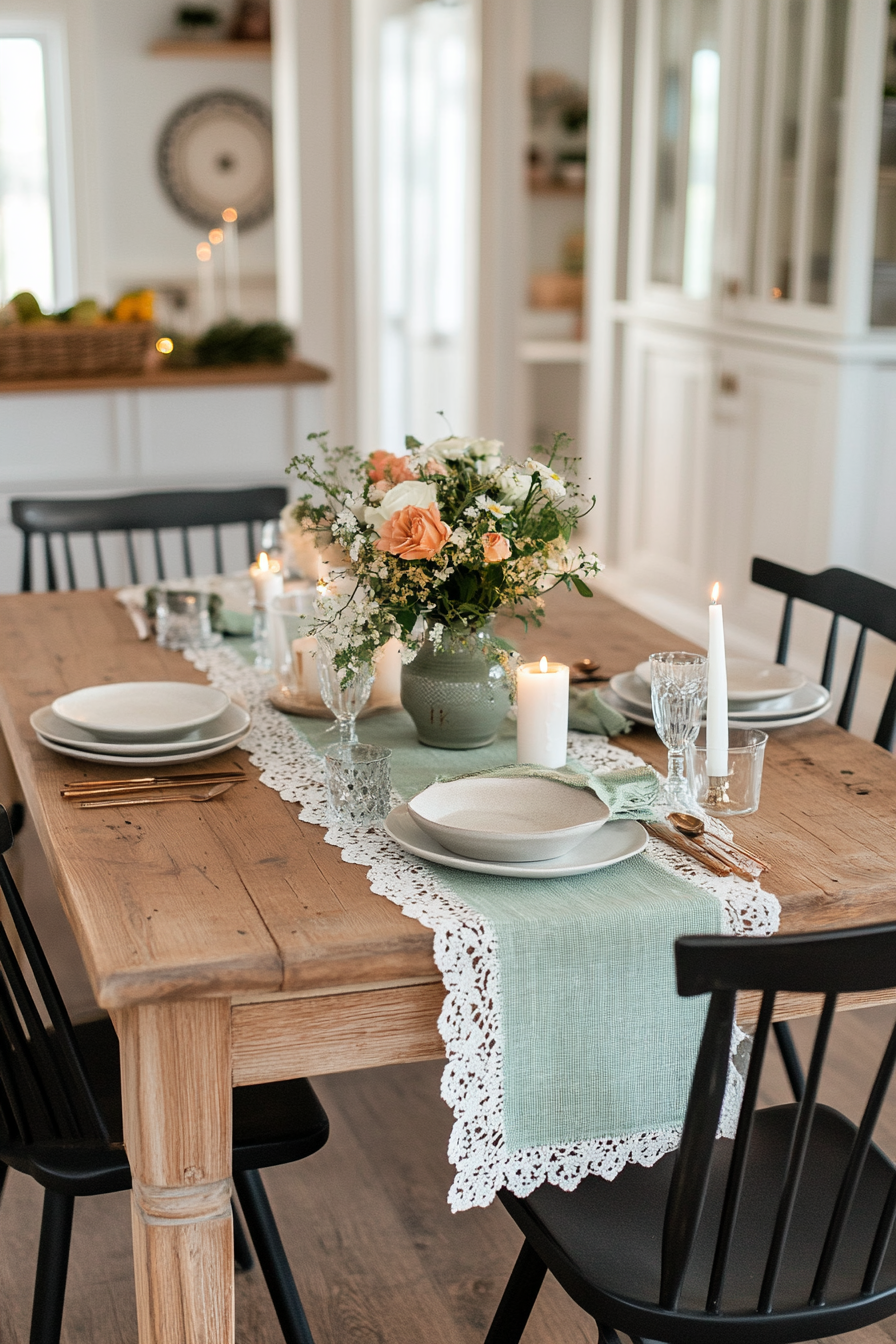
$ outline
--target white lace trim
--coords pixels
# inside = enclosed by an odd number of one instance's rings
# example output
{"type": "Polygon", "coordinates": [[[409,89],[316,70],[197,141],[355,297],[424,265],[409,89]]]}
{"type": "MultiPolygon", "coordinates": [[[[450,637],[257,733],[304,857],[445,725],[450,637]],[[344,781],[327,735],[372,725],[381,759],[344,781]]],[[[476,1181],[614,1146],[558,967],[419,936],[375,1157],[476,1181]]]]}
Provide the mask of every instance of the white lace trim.
{"type": "MultiPolygon", "coordinates": [[[[440,880],[439,871],[402,851],[377,825],[360,832],[328,826],[322,760],[266,698],[267,681],[230,649],[218,648],[185,654],[216,685],[244,703],[252,714],[253,728],[241,745],[261,772],[262,782],[301,807],[301,820],[327,828],[326,842],[341,848],[343,861],[367,866],[371,890],[400,905],[403,913],[433,930],[435,961],[445,984],[446,996],[438,1024],[448,1056],[440,1092],[456,1117],[447,1152],[457,1172],[448,1197],[453,1212],[490,1204],[501,1187],[523,1197],[546,1181],[571,1191],[590,1173],[612,1180],[628,1162],[649,1166],[678,1145],[681,1130],[673,1128],[553,1147],[508,1151],[504,1143],[502,1063],[496,994],[497,970],[494,933],[486,920],[469,908],[440,880]]],[[[737,877],[719,877],[652,837],[646,851],[653,860],[711,892],[720,901],[724,932],[767,936],[778,928],[780,907],[776,897],[737,877]]],[[[570,733],[570,755],[593,770],[643,764],[636,756],[598,736],[570,733]]],[[[719,1133],[733,1135],[742,1094],[742,1077],[732,1065],[719,1133]]],[[[732,1043],[732,1058],[744,1036],[736,1027],[732,1043]]]]}

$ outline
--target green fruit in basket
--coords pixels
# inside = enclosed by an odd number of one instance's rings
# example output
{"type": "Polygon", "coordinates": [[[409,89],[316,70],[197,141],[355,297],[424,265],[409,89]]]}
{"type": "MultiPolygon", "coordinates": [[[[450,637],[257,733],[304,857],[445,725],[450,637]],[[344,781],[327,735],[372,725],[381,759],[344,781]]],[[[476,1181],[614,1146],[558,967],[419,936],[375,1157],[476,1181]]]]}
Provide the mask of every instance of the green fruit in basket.
{"type": "Polygon", "coordinates": [[[70,322],[81,325],[94,325],[101,321],[102,313],[96,300],[88,298],[80,300],[70,308],[58,314],[58,320],[70,322]]]}
{"type": "Polygon", "coordinates": [[[42,320],[43,314],[39,302],[31,292],[23,291],[11,297],[10,303],[14,306],[20,322],[27,323],[42,320]]]}

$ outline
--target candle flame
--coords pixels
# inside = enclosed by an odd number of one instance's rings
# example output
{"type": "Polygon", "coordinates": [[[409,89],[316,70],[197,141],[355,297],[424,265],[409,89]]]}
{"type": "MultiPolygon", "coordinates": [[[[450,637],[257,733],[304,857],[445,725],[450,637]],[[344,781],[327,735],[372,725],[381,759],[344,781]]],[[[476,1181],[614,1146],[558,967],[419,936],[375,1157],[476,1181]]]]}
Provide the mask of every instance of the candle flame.
{"type": "Polygon", "coordinates": [[[271,568],[269,558],[266,552],[262,551],[258,556],[257,561],[257,568],[262,571],[267,571],[271,568]]]}
{"type": "Polygon", "coordinates": [[[548,668],[547,659],[543,656],[540,660],[539,665],[539,669],[540,673],[547,673],[548,668]]]}
{"type": "Polygon", "coordinates": [[[225,222],[230,223],[236,222],[238,218],[238,211],[230,206],[222,211],[222,218],[225,222]]]}
{"type": "Polygon", "coordinates": [[[197,258],[201,261],[209,261],[211,258],[211,246],[206,242],[200,242],[196,248],[196,252],[197,258]]]}
{"type": "Polygon", "coordinates": [[[170,337],[160,337],[155,344],[155,349],[161,354],[166,355],[171,354],[174,348],[174,344],[170,337]]]}
{"type": "Polygon", "coordinates": [[[713,604],[717,604],[719,600],[720,590],[720,583],[716,582],[713,586],[711,594],[711,601],[713,604]]]}
{"type": "Polygon", "coordinates": [[[222,229],[218,228],[215,228],[209,231],[209,242],[214,245],[217,245],[222,243],[224,239],[224,233],[222,229]]]}

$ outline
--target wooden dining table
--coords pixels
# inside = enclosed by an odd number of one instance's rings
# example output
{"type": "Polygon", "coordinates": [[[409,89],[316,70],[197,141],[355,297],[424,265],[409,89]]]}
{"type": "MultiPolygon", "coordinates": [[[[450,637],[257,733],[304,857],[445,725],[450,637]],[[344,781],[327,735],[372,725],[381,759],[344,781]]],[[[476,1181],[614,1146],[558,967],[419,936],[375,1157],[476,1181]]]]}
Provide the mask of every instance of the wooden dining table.
{"type": "MultiPolygon", "coordinates": [[[[121,1046],[125,1141],[133,1176],[133,1242],[140,1344],[228,1344],[234,1336],[231,1200],[231,1086],[441,1057],[444,1049],[436,1027],[444,990],[434,964],[432,933],[369,888],[363,868],[343,863],[320,828],[298,821],[298,809],[261,783],[246,755],[236,748],[210,763],[245,767],[249,780],[209,803],[81,810],[59,795],[65,781],[133,773],[65,758],[40,746],[28,721],[32,712],[65,691],[100,683],[148,679],[205,680],[181,655],[138,640],[127,614],[108,591],[0,597],[0,724],[97,1000],[115,1022],[121,1046]]],[[[781,899],[783,933],[896,919],[896,762],[889,753],[822,720],[769,735],[760,810],[734,822],[735,836],[770,863],[762,885],[781,899]]],[[[515,633],[524,654],[573,661],[590,657],[607,675],[630,669],[654,650],[692,646],[599,592],[589,601],[563,591],[550,595],[545,626],[515,633]]],[[[620,743],[661,769],[666,753],[651,729],[637,728],[620,743]]],[[[811,1014],[818,1008],[811,997],[791,995],[778,1004],[779,1017],[811,1014]]],[[[755,1018],[755,1005],[744,999],[741,1020],[755,1018]]],[[[852,1007],[882,996],[853,997],[852,1007]]]]}

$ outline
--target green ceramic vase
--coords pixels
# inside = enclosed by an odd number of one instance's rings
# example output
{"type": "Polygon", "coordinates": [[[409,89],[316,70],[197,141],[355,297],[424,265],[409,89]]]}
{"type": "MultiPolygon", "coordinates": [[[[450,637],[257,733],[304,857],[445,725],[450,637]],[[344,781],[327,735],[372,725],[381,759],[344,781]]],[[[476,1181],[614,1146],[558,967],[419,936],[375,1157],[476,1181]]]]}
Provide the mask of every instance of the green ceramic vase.
{"type": "Polygon", "coordinates": [[[502,667],[485,655],[482,634],[446,635],[437,651],[427,639],[412,662],[402,667],[401,694],[402,704],[414,721],[419,740],[427,746],[456,750],[486,746],[494,740],[511,703],[502,667]]]}

